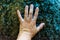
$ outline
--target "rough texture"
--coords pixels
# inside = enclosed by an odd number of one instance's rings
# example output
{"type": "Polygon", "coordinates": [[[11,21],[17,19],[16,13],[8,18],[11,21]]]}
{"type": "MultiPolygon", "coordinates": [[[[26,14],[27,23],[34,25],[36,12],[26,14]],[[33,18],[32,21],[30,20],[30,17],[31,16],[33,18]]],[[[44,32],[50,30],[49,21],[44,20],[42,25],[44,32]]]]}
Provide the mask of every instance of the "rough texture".
{"type": "Polygon", "coordinates": [[[32,40],[60,40],[60,0],[37,0],[39,1],[35,0],[0,0],[0,40],[16,40],[18,34],[19,26],[19,22],[16,12],[17,7],[20,11],[21,10],[22,15],[23,17],[24,9],[25,5],[28,4],[26,5],[34,4],[35,8],[34,6],[34,10],[36,7],[39,7],[40,11],[39,9],[39,13],[37,21],[37,27],[41,22],[45,22],[46,24],[44,28],[38,33],[37,34],[32,40]]]}

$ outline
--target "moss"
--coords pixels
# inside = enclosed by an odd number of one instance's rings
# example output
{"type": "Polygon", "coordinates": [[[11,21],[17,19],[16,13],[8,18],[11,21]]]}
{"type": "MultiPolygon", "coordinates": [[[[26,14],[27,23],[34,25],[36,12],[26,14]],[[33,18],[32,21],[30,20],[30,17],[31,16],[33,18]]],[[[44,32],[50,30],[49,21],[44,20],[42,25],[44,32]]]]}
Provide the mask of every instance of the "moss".
{"type": "Polygon", "coordinates": [[[60,34],[59,35],[60,31],[60,28],[59,30],[60,26],[60,13],[59,15],[60,11],[60,1],[58,0],[0,0],[0,39],[3,40],[16,40],[18,34],[19,26],[19,21],[16,13],[17,7],[21,12],[23,17],[24,13],[23,15],[24,11],[25,4],[26,5],[34,4],[32,5],[34,5],[34,9],[37,7],[39,7],[40,11],[39,9],[39,14],[37,20],[37,24],[36,22],[37,26],[42,22],[45,22],[46,24],[44,28],[38,33],[37,34],[32,40],[59,40],[60,34]]]}

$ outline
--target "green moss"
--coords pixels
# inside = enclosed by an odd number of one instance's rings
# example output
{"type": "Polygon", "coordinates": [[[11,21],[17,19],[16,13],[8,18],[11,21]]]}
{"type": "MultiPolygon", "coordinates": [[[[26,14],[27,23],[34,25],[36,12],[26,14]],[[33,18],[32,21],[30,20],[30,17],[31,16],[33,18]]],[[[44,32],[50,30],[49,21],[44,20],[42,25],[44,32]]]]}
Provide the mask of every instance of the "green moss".
{"type": "MultiPolygon", "coordinates": [[[[9,37],[16,38],[18,33],[19,27],[19,22],[16,12],[17,8],[20,10],[23,10],[23,11],[20,12],[23,12],[25,10],[22,9],[24,9],[23,0],[8,0],[4,1],[6,0],[1,0],[0,3],[1,4],[0,7],[0,32],[1,34],[0,35],[3,35],[1,36],[5,35],[9,37]]],[[[9,39],[8,38],[8,40],[9,40],[9,39]]]]}
{"type": "Polygon", "coordinates": [[[60,26],[60,4],[59,0],[0,0],[0,39],[3,40],[16,40],[18,34],[19,28],[19,22],[17,14],[16,15],[16,11],[18,8],[21,12],[23,17],[24,13],[23,15],[24,11],[24,8],[26,4],[28,5],[33,4],[34,5],[34,9],[37,7],[39,7],[40,11],[39,9],[39,14],[37,20],[37,24],[38,26],[41,22],[45,22],[46,25],[45,26],[42,30],[38,33],[37,34],[32,40],[59,40],[60,34],[60,28],[59,30],[60,26]]]}

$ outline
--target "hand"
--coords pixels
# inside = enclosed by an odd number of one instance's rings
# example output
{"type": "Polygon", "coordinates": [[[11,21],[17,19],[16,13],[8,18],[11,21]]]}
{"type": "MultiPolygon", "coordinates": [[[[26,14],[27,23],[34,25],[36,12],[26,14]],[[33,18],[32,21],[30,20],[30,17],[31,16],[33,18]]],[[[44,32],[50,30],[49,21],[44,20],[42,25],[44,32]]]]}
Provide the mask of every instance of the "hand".
{"type": "Polygon", "coordinates": [[[38,6],[35,10],[34,18],[32,15],[33,15],[33,9],[34,7],[32,3],[30,6],[29,15],[28,12],[28,5],[26,5],[25,9],[24,18],[25,19],[23,19],[19,10],[17,10],[17,14],[20,22],[20,28],[19,33],[21,33],[26,32],[30,34],[32,38],[39,30],[41,30],[42,29],[45,23],[41,23],[37,28],[36,26],[36,22],[39,10],[38,6]]]}

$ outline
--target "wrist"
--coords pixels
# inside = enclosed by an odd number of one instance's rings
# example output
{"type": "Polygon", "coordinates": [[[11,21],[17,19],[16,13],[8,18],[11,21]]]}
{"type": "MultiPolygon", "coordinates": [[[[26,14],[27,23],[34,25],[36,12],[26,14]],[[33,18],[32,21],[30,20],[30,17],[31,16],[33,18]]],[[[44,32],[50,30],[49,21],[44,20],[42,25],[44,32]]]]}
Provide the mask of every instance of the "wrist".
{"type": "Polygon", "coordinates": [[[31,33],[27,32],[22,32],[18,33],[21,35],[25,35],[30,37],[31,38],[32,37],[31,33]]]}
{"type": "Polygon", "coordinates": [[[30,33],[26,32],[20,32],[18,36],[17,40],[31,40],[32,37],[31,37],[30,33]]]}

